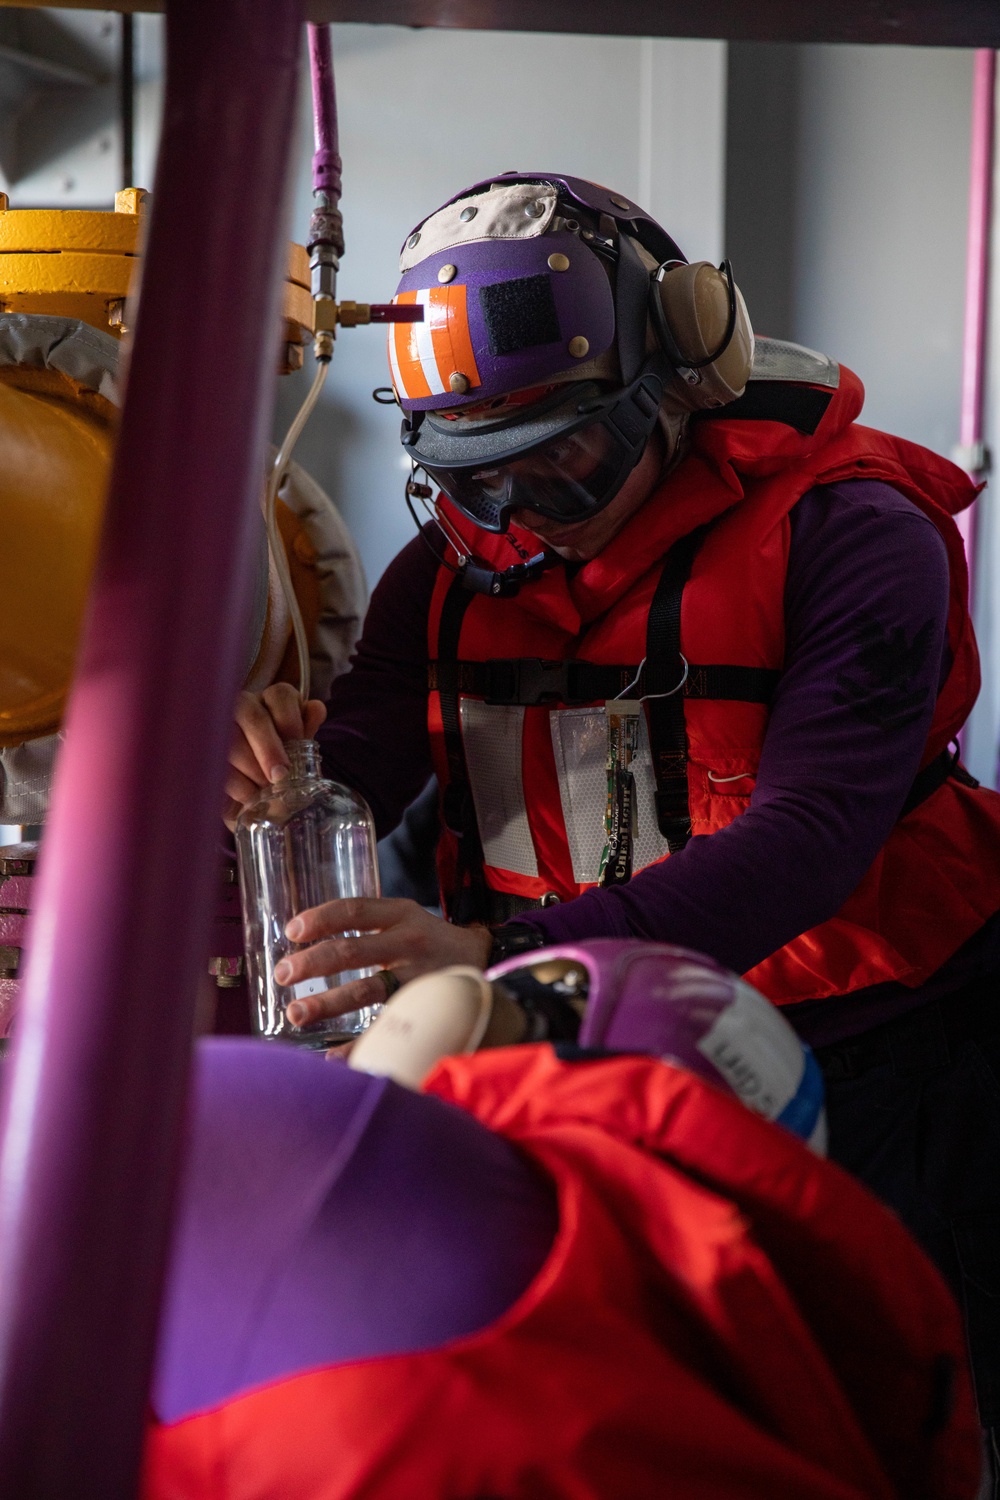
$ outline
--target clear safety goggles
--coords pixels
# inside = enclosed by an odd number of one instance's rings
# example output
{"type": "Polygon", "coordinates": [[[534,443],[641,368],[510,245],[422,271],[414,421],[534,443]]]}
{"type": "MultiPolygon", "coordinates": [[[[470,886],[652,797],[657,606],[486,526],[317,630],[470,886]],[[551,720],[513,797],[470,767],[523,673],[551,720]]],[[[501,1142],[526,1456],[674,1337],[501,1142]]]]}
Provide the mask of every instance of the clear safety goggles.
{"type": "Polygon", "coordinates": [[[603,510],[617,494],[641,456],[655,427],[665,379],[652,360],[630,386],[607,393],[595,384],[568,385],[537,406],[496,419],[452,421],[436,412],[415,413],[403,423],[402,440],[408,455],[470,520],[489,532],[507,531],[513,511],[528,510],[567,524],[583,521],[603,510]]]}

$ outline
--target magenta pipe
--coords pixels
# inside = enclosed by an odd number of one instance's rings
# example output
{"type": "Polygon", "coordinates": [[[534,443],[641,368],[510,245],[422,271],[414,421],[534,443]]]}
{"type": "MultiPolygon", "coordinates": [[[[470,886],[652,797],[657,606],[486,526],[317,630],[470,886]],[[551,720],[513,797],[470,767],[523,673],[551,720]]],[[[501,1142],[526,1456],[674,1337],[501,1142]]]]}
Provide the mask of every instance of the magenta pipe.
{"type": "MultiPolygon", "coordinates": [[[[992,191],[995,127],[996,51],[982,48],[975,53],[973,82],[965,306],[960,424],[960,446],[963,463],[974,480],[982,479],[985,463],[983,446],[984,424],[984,402],[989,287],[992,191]]],[[[973,508],[956,518],[966,543],[971,589],[974,575],[975,527],[973,508]]]]}
{"type": "Polygon", "coordinates": [[[308,36],[312,89],[315,151],[312,161],[313,192],[327,194],[330,207],[336,207],[342,194],[342,164],[339,152],[339,140],[330,26],[309,24],[308,36]]]}
{"type": "Polygon", "coordinates": [[[5,1067],[0,1150],[0,1495],[15,1500],[122,1500],[134,1496],[178,1155],[198,983],[208,950],[211,879],[232,710],[245,639],[252,517],[259,502],[279,336],[279,297],[285,253],[281,210],[294,117],[301,17],[299,0],[168,0],[167,96],[135,341],[99,556],[39,873],[40,890],[13,1055],[5,1067]]]}

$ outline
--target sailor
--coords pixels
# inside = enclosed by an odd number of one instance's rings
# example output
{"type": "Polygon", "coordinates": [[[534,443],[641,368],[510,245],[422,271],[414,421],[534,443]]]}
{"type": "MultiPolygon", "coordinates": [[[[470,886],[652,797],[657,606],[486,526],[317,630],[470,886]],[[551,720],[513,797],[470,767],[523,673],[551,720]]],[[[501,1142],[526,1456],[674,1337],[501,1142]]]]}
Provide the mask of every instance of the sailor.
{"type": "Polygon", "coordinates": [[[976,494],[966,475],[930,451],[857,425],[864,391],[856,375],[826,356],[754,335],[730,267],[688,262],[666,232],[626,197],[560,174],[507,174],[464,191],[417,226],[403,244],[398,299],[423,304],[424,321],[392,327],[389,353],[414,506],[426,501],[432,518],[389,567],[375,594],[351,672],[335,684],[328,704],[301,705],[288,687],[240,697],[228,790],[231,814],[285,763],[282,739],[317,731],[330,774],[365,794],[385,834],[435,770],[440,788],[442,921],[410,901],[334,903],[296,920],[295,941],[326,940],[287,959],[289,981],[372,965],[383,973],[293,1004],[296,1024],[381,999],[399,982],[449,963],[487,964],[522,949],[602,935],[685,944],[747,976],[815,1047],[826,1076],[832,1154],[898,1210],[965,1300],[983,1424],[1000,1424],[1000,991],[1000,796],[976,785],[951,747],[977,696],[979,677],[962,544],[953,518],[976,494]]]}

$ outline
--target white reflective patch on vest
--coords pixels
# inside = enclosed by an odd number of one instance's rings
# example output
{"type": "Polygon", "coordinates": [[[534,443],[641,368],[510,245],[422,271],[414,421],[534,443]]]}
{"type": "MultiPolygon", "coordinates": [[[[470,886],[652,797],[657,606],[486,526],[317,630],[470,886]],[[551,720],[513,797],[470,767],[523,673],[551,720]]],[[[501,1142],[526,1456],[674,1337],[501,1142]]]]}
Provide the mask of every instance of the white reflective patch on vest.
{"type": "Polygon", "coordinates": [[[460,718],[467,767],[486,864],[524,876],[538,877],[538,866],[526,809],[522,773],[522,743],[524,708],[516,705],[489,705],[477,700],[463,697],[460,703],[460,718]]]}
{"type": "MultiPolygon", "coordinates": [[[[604,821],[607,798],[608,733],[604,708],[550,710],[550,724],[564,819],[576,883],[593,884],[598,880],[601,858],[606,840],[604,821]]],[[[655,786],[645,714],[640,717],[639,743],[631,766],[637,790],[638,831],[633,852],[633,870],[637,872],[669,852],[657,826],[654,797],[655,786]]]]}

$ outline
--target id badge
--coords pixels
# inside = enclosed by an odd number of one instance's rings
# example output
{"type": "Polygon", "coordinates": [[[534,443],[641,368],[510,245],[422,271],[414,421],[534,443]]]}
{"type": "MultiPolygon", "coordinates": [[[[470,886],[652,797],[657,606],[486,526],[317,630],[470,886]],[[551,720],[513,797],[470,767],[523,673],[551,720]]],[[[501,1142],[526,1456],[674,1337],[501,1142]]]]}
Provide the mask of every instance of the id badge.
{"type": "Polygon", "coordinates": [[[607,798],[605,816],[606,842],[600,865],[599,886],[606,887],[628,883],[632,875],[634,848],[638,832],[637,800],[635,780],[631,767],[639,744],[641,704],[638,700],[613,699],[605,703],[608,740],[607,771],[607,798]]]}

